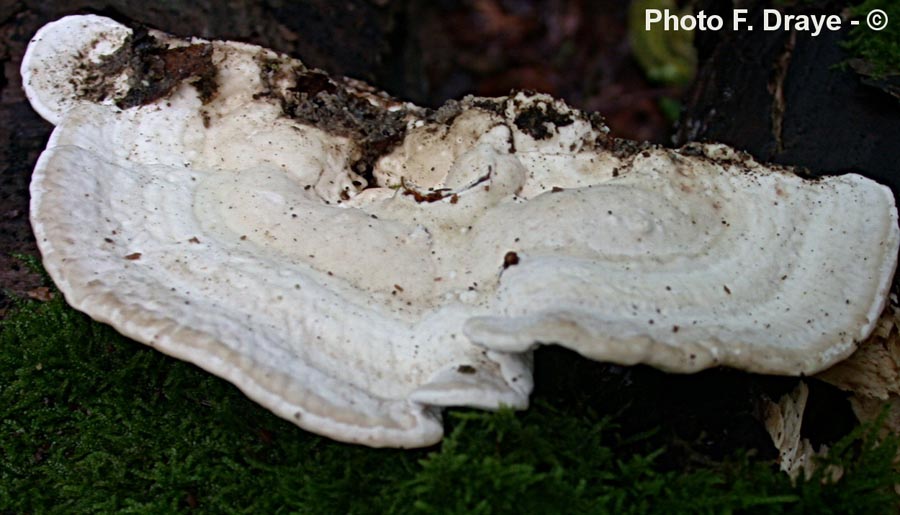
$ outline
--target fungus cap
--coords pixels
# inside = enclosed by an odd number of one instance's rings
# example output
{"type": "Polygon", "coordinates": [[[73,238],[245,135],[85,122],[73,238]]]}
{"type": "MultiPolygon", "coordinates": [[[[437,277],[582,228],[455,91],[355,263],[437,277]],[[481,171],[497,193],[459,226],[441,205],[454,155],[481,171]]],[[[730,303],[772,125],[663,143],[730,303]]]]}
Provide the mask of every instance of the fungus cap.
{"type": "Polygon", "coordinates": [[[57,125],[33,175],[31,218],[45,266],[70,304],[135,339],[227,378],[260,404],[303,427],[340,440],[379,446],[423,446],[441,438],[441,406],[526,407],[531,387],[530,350],[539,343],[563,344],[593,359],[689,372],[716,365],[780,374],[812,373],[844,358],[868,335],[882,307],[896,262],[898,231],[893,197],[888,189],[855,174],[810,181],[720,145],[696,145],[674,150],[613,140],[600,120],[544,95],[521,93],[500,99],[468,98],[434,112],[400,102],[353,80],[333,78],[282,55],[247,44],[182,39],[126,27],[96,15],[65,18],[40,29],[22,64],[26,92],[38,112],[57,125]]]}

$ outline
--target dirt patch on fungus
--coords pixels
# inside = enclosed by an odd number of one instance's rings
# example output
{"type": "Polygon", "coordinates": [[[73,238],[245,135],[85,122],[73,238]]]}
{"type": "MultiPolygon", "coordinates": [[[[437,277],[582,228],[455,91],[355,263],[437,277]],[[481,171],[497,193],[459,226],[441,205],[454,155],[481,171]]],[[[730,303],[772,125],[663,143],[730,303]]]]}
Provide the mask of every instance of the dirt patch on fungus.
{"type": "Polygon", "coordinates": [[[264,89],[256,96],[274,98],[280,101],[282,114],[299,122],[314,126],[331,134],[348,138],[356,144],[356,151],[352,161],[352,169],[365,180],[366,184],[360,184],[360,189],[378,186],[373,174],[374,165],[378,158],[394,149],[406,136],[408,111],[404,108],[389,110],[372,102],[363,94],[342,81],[334,80],[323,72],[302,67],[292,67],[281,60],[261,57],[259,61],[261,71],[260,76],[264,89]],[[294,85],[285,89],[277,85],[284,79],[290,80],[294,85]]]}
{"type": "Polygon", "coordinates": [[[567,113],[562,113],[549,106],[542,108],[536,105],[532,105],[524,109],[518,114],[514,120],[516,127],[523,132],[538,140],[549,139],[556,128],[571,125],[574,121],[573,117],[567,113]]]}
{"type": "Polygon", "coordinates": [[[206,104],[217,95],[217,69],[212,60],[213,44],[205,43],[169,48],[149,33],[146,27],[137,24],[119,49],[95,64],[87,62],[79,67],[81,74],[80,84],[76,84],[78,95],[93,101],[104,101],[116,93],[115,80],[124,72],[128,72],[128,92],[114,101],[118,108],[127,108],[147,104],[170,94],[174,88],[183,82],[187,82],[197,89],[201,101],[206,104]]]}

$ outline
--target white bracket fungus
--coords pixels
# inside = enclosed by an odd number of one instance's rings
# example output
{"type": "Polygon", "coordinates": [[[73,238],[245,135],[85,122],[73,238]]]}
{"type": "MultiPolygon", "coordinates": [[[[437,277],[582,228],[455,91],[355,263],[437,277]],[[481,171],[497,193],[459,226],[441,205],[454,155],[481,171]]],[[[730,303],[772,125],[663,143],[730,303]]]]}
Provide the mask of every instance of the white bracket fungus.
{"type": "Polygon", "coordinates": [[[303,427],[340,440],[378,446],[424,446],[441,438],[441,406],[526,407],[531,387],[530,350],[540,342],[564,345],[594,359],[690,372],[717,365],[777,374],[810,374],[845,358],[871,331],[883,307],[896,262],[899,228],[890,190],[855,174],[808,180],[720,145],[698,145],[672,150],[613,140],[597,116],[585,115],[548,96],[521,94],[498,99],[468,98],[433,111],[402,103],[353,80],[332,78],[293,59],[247,44],[178,39],[158,32],[130,28],[97,16],[72,16],[47,25],[32,40],[23,63],[24,87],[36,111],[57,126],[33,175],[31,218],[45,266],[70,304],[135,339],[227,378],[260,404],[303,427]]]}

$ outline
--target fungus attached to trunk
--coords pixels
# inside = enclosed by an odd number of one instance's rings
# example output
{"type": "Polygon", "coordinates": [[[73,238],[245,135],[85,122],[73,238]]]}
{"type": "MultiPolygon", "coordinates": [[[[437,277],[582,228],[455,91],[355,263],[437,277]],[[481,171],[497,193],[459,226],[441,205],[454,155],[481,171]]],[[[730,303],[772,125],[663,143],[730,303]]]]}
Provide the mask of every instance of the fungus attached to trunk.
{"type": "Polygon", "coordinates": [[[293,59],[247,44],[178,39],[155,31],[136,31],[97,16],[76,16],[44,26],[31,43],[22,67],[26,91],[36,110],[57,126],[33,173],[31,219],[47,269],[71,305],[133,338],[227,378],[260,404],[303,427],[340,440],[379,446],[423,446],[441,438],[441,406],[526,407],[531,388],[530,349],[539,343],[559,343],[594,359],[626,364],[646,363],[671,371],[690,372],[718,364],[766,373],[810,374],[843,359],[868,335],[879,315],[895,266],[899,233],[893,197],[888,189],[855,174],[809,181],[783,169],[763,166],[724,145],[698,145],[672,150],[613,140],[599,121],[547,96],[521,93],[502,99],[467,98],[434,112],[401,102],[356,81],[329,77],[293,59]],[[176,70],[157,85],[154,70],[176,70]]]}

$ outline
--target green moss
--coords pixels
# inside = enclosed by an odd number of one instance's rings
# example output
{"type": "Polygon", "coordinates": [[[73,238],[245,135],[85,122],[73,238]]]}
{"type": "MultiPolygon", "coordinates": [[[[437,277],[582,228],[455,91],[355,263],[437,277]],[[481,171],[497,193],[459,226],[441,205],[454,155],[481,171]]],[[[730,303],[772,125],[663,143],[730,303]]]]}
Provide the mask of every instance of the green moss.
{"type": "Polygon", "coordinates": [[[900,3],[895,0],[866,0],[851,9],[851,15],[863,22],[852,28],[845,43],[845,48],[857,58],[862,59],[866,64],[868,74],[878,78],[890,75],[900,74],[900,3]],[[865,23],[865,16],[874,9],[881,9],[887,14],[889,21],[886,27],[880,31],[871,30],[865,23]]]}
{"type": "Polygon", "coordinates": [[[894,513],[897,501],[891,486],[900,480],[891,463],[898,449],[896,438],[881,444],[863,427],[836,446],[829,460],[843,465],[845,474],[835,485],[816,478],[795,486],[770,464],[740,457],[698,469],[666,470],[658,464],[666,450],[648,448],[642,436],[624,438],[611,420],[575,402],[563,412],[538,399],[526,413],[453,411],[448,418],[448,436],[439,447],[416,451],[378,450],[340,444],[303,431],[250,402],[235,387],[184,362],[177,361],[123,337],[68,307],[58,296],[47,304],[24,300],[0,326],[0,512],[63,513],[121,512],[169,513],[193,507],[211,513],[498,513],[521,512],[574,513],[727,513],[731,512],[790,513],[894,513]]]}
{"type": "Polygon", "coordinates": [[[648,31],[645,26],[645,14],[648,9],[668,10],[680,16],[692,14],[690,6],[679,8],[675,0],[633,0],[629,6],[628,32],[632,53],[650,80],[667,85],[685,86],[691,82],[696,72],[697,62],[696,52],[693,46],[693,31],[675,30],[664,30],[661,22],[648,31]]]}

